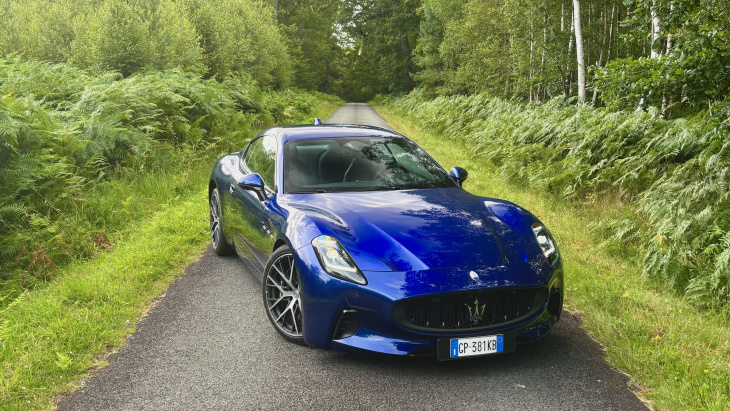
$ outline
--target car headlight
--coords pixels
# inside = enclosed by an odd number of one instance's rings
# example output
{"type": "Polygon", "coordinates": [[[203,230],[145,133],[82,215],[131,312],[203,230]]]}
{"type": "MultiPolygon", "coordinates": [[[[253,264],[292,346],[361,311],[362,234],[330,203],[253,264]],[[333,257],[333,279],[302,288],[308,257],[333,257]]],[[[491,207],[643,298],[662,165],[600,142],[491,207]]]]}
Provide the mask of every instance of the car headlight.
{"type": "Polygon", "coordinates": [[[329,274],[337,278],[363,285],[368,284],[366,279],[342,245],[332,236],[322,235],[315,238],[312,242],[316,254],[323,269],[329,274]]]}
{"type": "Polygon", "coordinates": [[[551,265],[558,259],[559,253],[553,238],[549,232],[546,227],[539,223],[536,222],[532,224],[532,230],[543,253],[548,261],[551,265]]]}

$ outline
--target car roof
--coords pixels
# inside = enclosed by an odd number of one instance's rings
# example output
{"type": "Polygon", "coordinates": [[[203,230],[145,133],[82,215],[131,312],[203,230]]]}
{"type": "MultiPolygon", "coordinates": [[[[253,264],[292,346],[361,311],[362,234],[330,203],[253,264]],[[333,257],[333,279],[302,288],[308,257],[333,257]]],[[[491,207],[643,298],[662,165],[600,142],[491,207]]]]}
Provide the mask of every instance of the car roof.
{"type": "Polygon", "coordinates": [[[373,126],[360,125],[325,124],[321,125],[303,125],[279,127],[272,130],[275,134],[279,134],[284,142],[293,140],[322,138],[355,137],[388,137],[403,138],[405,137],[391,130],[373,126]]]}

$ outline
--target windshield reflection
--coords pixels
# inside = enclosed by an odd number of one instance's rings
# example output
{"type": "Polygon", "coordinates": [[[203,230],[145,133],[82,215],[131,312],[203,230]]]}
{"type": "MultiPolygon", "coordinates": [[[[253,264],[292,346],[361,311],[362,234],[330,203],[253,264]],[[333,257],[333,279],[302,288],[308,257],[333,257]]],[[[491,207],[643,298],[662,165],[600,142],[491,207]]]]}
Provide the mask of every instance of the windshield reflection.
{"type": "Polygon", "coordinates": [[[371,191],[454,187],[455,184],[439,165],[434,162],[421,148],[404,138],[362,137],[345,137],[343,138],[297,140],[286,143],[284,157],[284,192],[289,194],[304,193],[371,191]]]}

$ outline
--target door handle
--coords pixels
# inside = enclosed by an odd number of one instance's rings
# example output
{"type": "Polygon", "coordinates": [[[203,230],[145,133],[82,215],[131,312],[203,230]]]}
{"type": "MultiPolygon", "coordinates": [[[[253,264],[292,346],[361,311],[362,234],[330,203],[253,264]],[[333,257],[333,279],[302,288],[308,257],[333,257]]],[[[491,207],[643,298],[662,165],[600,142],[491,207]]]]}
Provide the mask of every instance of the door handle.
{"type": "Polygon", "coordinates": [[[232,195],[234,192],[234,188],[232,184],[229,187],[229,191],[232,195]]]}

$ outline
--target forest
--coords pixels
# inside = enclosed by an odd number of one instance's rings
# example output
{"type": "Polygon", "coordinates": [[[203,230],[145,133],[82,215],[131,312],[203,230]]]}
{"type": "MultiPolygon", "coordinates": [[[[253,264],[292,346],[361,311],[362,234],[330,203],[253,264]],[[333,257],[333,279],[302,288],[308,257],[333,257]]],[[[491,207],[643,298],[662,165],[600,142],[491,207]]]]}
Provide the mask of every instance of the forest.
{"type": "Polygon", "coordinates": [[[305,121],[317,103],[338,96],[347,101],[380,101],[403,110],[432,130],[473,143],[475,154],[496,165],[509,178],[578,202],[611,196],[636,206],[637,214],[606,220],[594,228],[601,241],[635,245],[645,252],[644,274],[661,279],[702,306],[728,305],[730,292],[730,138],[730,3],[723,0],[401,0],[0,0],[0,194],[0,278],[30,284],[74,258],[91,256],[108,246],[106,236],[118,217],[94,193],[124,176],[167,166],[171,151],[185,156],[231,137],[265,124],[305,121]]]}

